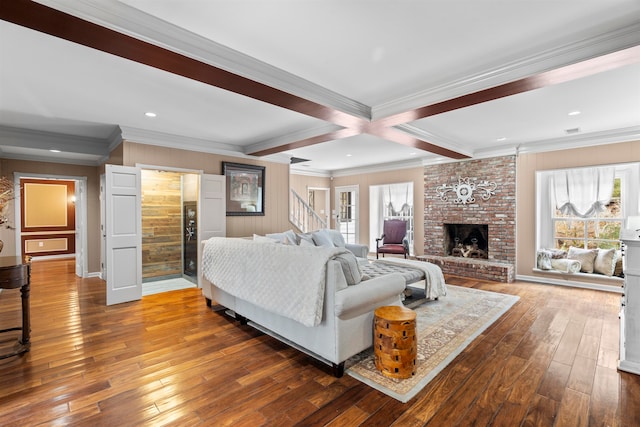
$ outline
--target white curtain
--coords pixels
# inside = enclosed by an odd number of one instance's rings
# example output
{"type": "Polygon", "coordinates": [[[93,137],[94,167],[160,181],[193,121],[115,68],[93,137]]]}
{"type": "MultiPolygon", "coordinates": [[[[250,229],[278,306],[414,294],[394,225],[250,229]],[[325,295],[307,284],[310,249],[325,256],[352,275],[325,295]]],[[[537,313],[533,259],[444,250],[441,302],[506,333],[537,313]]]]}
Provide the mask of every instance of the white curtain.
{"type": "Polygon", "coordinates": [[[393,212],[398,213],[411,207],[413,202],[412,183],[404,183],[400,184],[391,184],[387,186],[388,190],[384,196],[384,202],[385,206],[389,204],[391,205],[393,212]]]}
{"type": "Polygon", "coordinates": [[[553,176],[553,187],[555,196],[556,208],[560,210],[563,214],[572,215],[584,218],[590,217],[603,210],[610,201],[612,195],[614,183],[615,171],[615,167],[607,167],[603,168],[584,168],[556,171],[553,176]]]}

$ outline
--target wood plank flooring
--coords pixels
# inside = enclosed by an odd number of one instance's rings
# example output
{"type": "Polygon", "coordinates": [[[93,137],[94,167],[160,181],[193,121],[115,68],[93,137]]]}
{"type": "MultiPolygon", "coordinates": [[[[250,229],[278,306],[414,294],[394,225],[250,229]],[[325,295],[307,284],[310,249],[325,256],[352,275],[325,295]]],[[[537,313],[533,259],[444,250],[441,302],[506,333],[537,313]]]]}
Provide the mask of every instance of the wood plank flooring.
{"type": "MultiPolygon", "coordinates": [[[[331,376],[329,368],[248,326],[241,326],[220,312],[207,307],[199,289],[189,289],[142,297],[141,301],[105,307],[105,285],[100,279],[76,279],[73,261],[34,261],[32,271],[32,349],[23,357],[0,360],[0,426],[74,425],[89,426],[136,426],[140,425],[331,426],[640,426],[640,377],[617,371],[619,294],[526,283],[506,284],[448,276],[446,281],[451,284],[520,295],[520,301],[465,350],[410,402],[403,404],[347,376],[337,379],[331,376]]],[[[19,292],[11,290],[0,293],[0,328],[20,325],[19,292]]],[[[17,335],[0,337],[0,345],[8,346],[17,335]]]]}

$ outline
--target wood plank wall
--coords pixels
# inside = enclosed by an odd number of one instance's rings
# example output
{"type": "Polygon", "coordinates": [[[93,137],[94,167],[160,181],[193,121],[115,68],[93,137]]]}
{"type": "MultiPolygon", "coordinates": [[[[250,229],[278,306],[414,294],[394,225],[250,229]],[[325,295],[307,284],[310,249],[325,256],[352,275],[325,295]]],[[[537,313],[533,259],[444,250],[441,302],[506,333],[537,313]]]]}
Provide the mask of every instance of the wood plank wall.
{"type": "Polygon", "coordinates": [[[162,276],[182,274],[182,189],[180,173],[148,170],[142,170],[142,261],[143,279],[162,276]]]}

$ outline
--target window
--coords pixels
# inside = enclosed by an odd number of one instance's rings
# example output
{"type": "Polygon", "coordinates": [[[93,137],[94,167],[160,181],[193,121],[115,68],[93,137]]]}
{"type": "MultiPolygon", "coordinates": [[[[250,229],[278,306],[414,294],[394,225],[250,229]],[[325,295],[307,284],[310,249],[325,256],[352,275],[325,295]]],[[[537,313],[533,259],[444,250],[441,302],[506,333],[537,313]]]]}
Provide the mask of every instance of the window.
{"type": "MultiPolygon", "coordinates": [[[[539,171],[536,175],[536,215],[537,221],[535,248],[555,248],[567,250],[571,246],[583,248],[619,248],[619,240],[620,231],[624,226],[626,217],[640,215],[640,195],[637,189],[640,181],[640,162],[626,164],[608,165],[615,168],[614,177],[614,185],[611,198],[605,206],[605,210],[585,218],[573,214],[563,213],[557,210],[553,189],[553,178],[560,170],[539,171]]],[[[567,171],[581,170],[585,168],[565,169],[567,171]]]]}
{"type": "Polygon", "coordinates": [[[597,213],[591,218],[581,218],[563,213],[552,205],[552,216],[554,248],[568,250],[570,246],[592,249],[597,248],[607,249],[612,248],[619,249],[619,238],[624,219],[621,194],[622,180],[619,176],[614,181],[614,188],[612,197],[605,210],[597,213]]]}

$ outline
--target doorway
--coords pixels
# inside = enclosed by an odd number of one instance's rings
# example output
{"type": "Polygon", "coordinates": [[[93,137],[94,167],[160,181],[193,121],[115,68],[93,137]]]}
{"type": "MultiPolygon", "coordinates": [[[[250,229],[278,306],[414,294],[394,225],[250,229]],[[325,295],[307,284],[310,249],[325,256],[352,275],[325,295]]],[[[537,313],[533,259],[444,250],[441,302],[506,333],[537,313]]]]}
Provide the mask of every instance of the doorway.
{"type": "Polygon", "coordinates": [[[335,204],[337,211],[335,222],[336,229],[340,231],[343,236],[346,243],[354,244],[358,242],[358,223],[359,219],[358,200],[358,186],[335,187],[335,204]]]}
{"type": "Polygon", "coordinates": [[[142,267],[143,295],[197,286],[198,253],[197,240],[198,218],[197,214],[199,178],[199,174],[172,170],[152,169],[141,169],[142,267]]]}
{"type": "Polygon", "coordinates": [[[15,183],[22,191],[16,192],[15,209],[15,251],[18,256],[29,255],[37,259],[66,258],[75,258],[75,272],[78,277],[88,277],[87,242],[87,178],[75,176],[57,176],[15,172],[14,177],[15,183]],[[42,202],[47,206],[43,209],[37,208],[42,202]]]}

